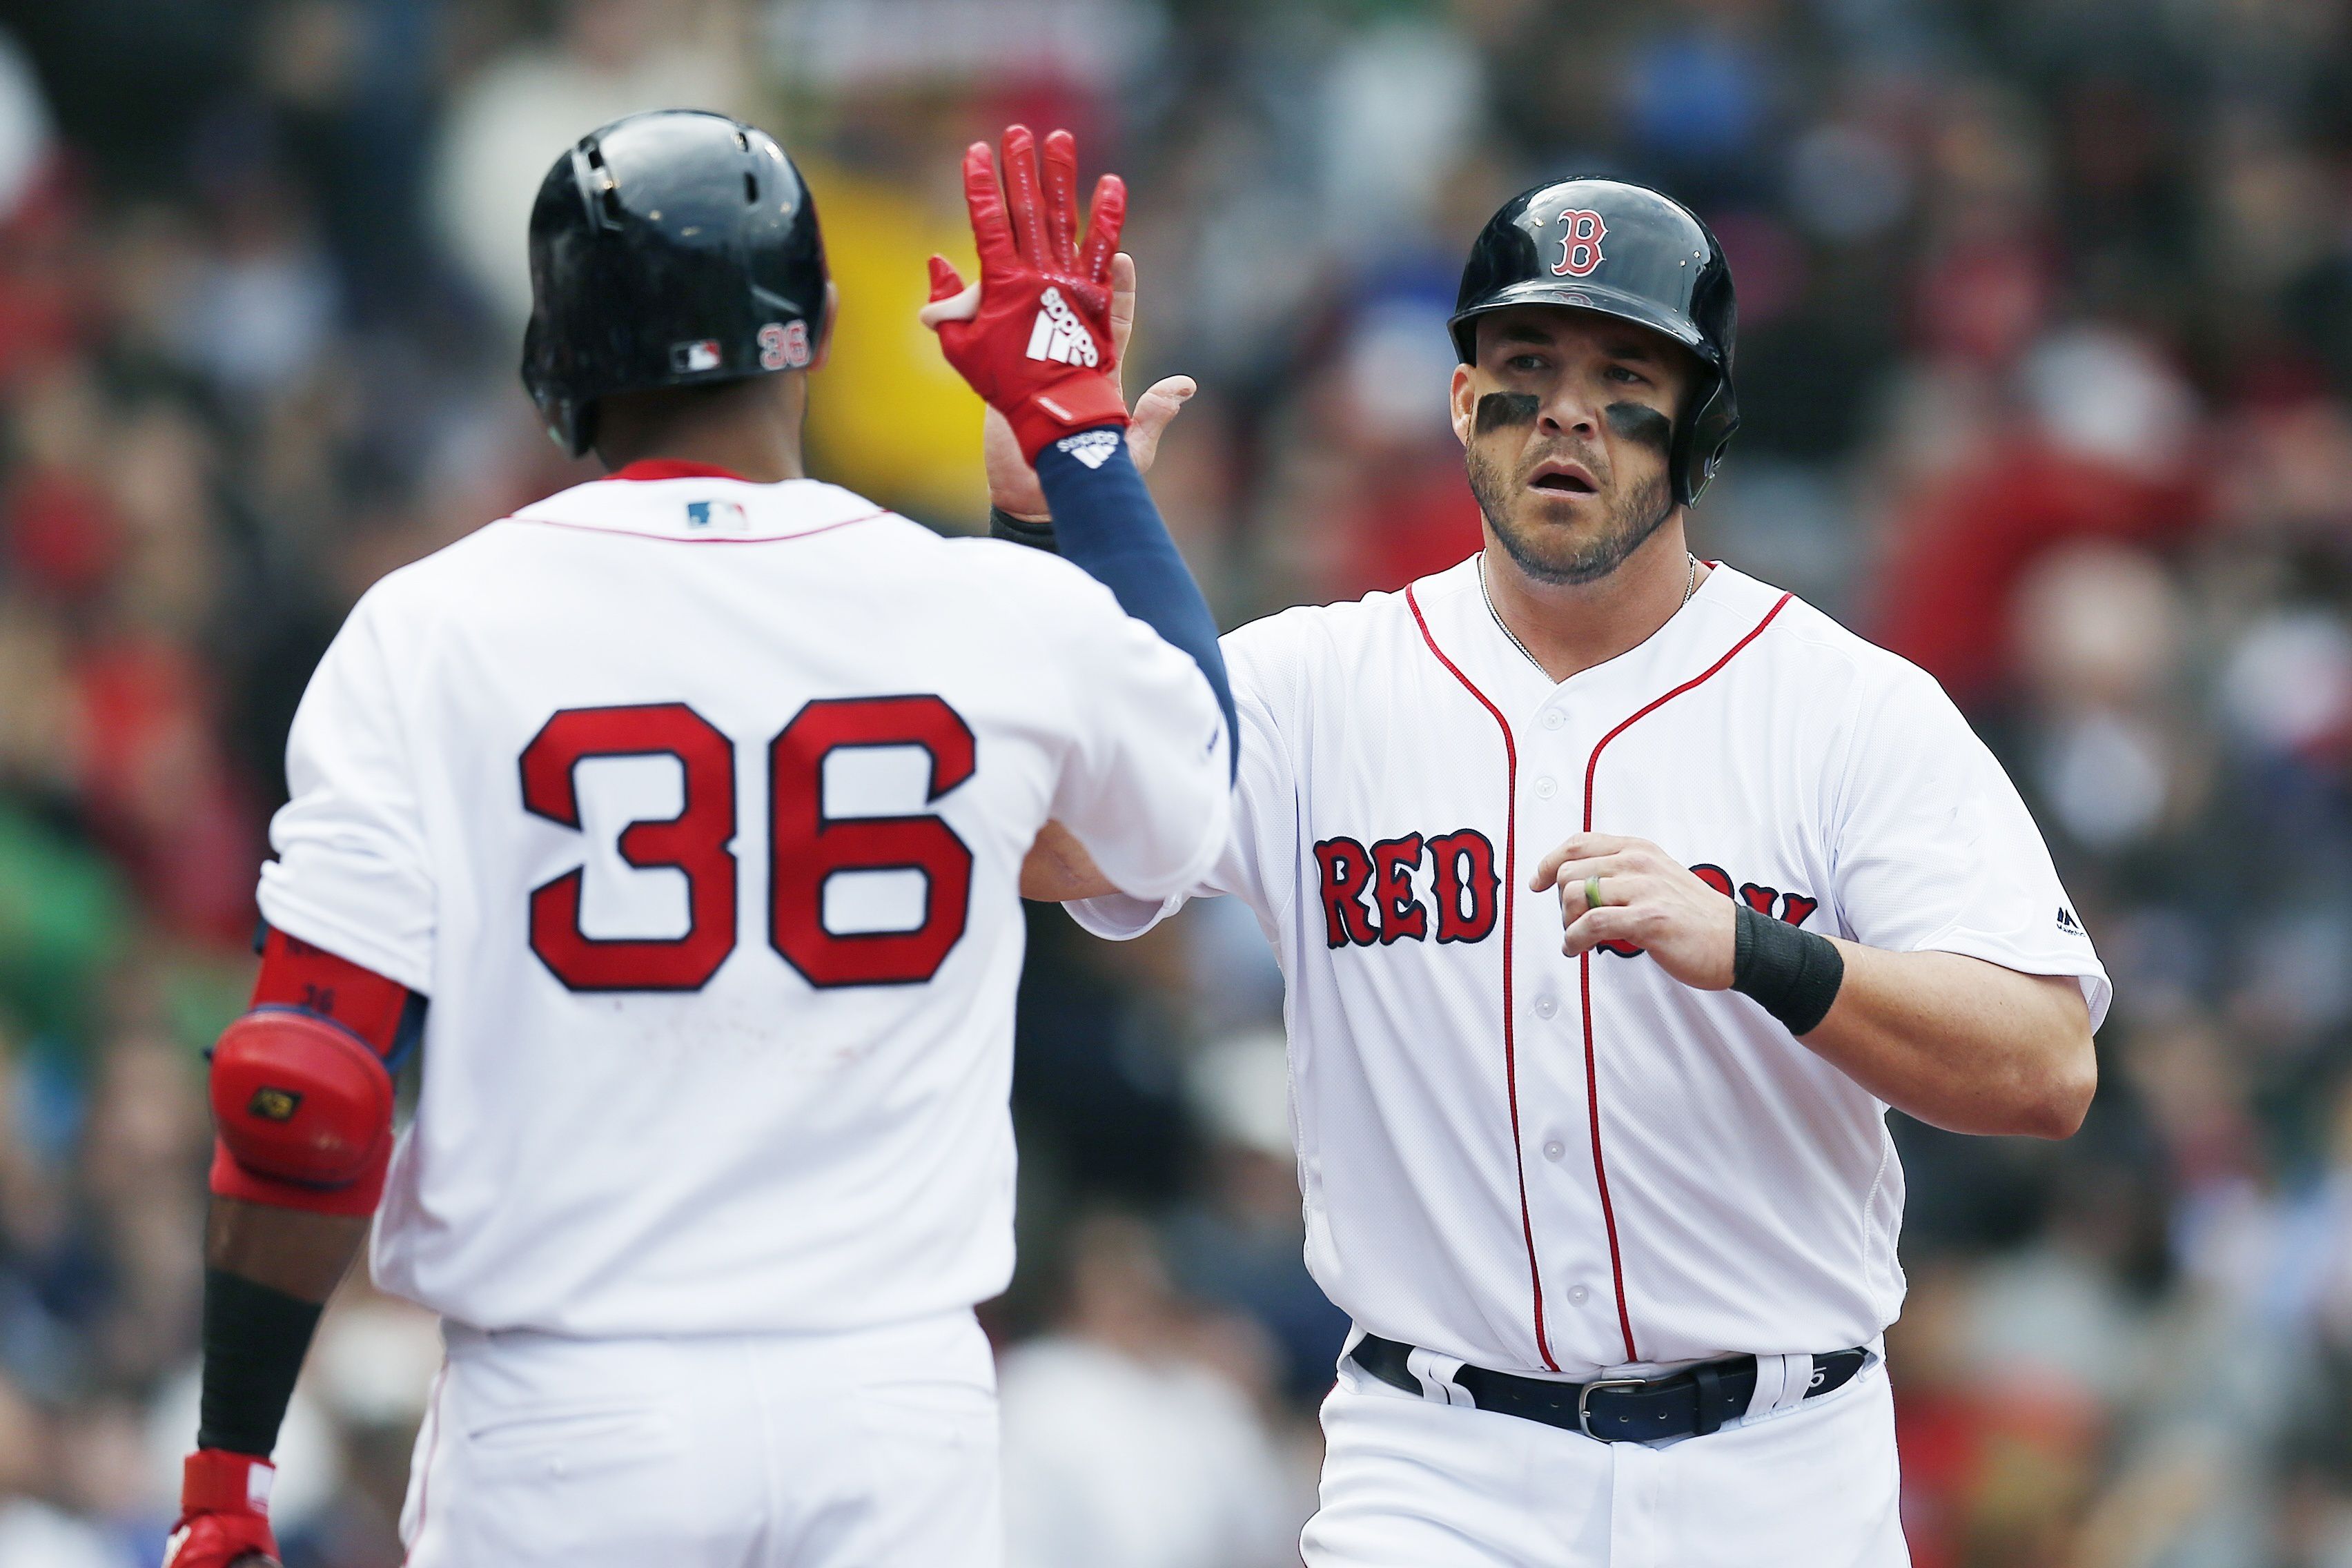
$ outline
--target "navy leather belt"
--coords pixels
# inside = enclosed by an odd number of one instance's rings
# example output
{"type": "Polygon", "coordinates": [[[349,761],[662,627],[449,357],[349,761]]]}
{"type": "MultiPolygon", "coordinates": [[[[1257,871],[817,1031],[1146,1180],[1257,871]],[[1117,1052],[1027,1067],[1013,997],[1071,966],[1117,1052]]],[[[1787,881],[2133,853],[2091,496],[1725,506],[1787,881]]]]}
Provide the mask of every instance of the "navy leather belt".
{"type": "MultiPolygon", "coordinates": [[[[1580,1384],[1536,1379],[1465,1365],[1450,1380],[1470,1394],[1478,1409],[1508,1414],[1611,1442],[1640,1442],[1711,1433],[1748,1414],[1757,1384],[1757,1358],[1744,1354],[1689,1366],[1661,1377],[1609,1379],[1580,1384]]],[[[1408,1364],[1412,1347],[1367,1333],[1349,1354],[1360,1370],[1402,1391],[1422,1395],[1423,1384],[1408,1364]]],[[[1868,1352],[1856,1348],[1814,1355],[1807,1399],[1827,1394],[1851,1380],[1865,1364],[1868,1352]]]]}

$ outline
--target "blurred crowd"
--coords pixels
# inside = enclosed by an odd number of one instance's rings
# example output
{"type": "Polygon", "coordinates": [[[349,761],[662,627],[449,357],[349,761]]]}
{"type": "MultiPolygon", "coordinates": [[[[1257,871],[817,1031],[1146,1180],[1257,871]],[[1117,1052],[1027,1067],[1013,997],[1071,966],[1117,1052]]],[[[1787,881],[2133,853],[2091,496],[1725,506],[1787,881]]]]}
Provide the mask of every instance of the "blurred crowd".
{"type": "MultiPolygon", "coordinates": [[[[127,1568],[156,1560],[192,1427],[206,1126],[200,1053],[249,984],[253,887],[293,701],[350,603],[382,573],[580,478],[540,432],[516,380],[528,202],[549,162],[584,130],[641,107],[722,108],[773,129],[809,175],[844,303],[811,418],[815,470],[951,531],[980,523],[979,411],[913,321],[930,249],[964,256],[955,152],[1014,118],[1076,130],[1087,162],[1130,179],[1141,373],[1200,378],[1151,482],[1223,618],[1391,587],[1474,550],[1477,521],[1445,418],[1446,313],[1467,239],[1501,199],[1544,176],[1591,170],[1652,180],[1690,201],[1723,237],[1740,289],[1742,433],[1693,523],[1704,552],[1798,591],[1941,678],[2026,790],[2118,986],[2091,1122],[2066,1145],[1953,1138],[1896,1120],[1911,1177],[1908,1310],[1890,1337],[1913,1552],[1921,1568],[2352,1568],[2352,10],[2337,0],[0,0],[0,1565],[127,1568]]],[[[1017,1568],[1279,1568],[1312,1501],[1316,1408],[1346,1324],[1303,1274],[1276,972],[1247,912],[1213,902],[1123,948],[1034,909],[1015,1093],[1023,1151],[1021,1275],[984,1315],[1002,1349],[1009,1520],[1017,1568]]],[[[329,1313],[281,1452],[289,1568],[390,1568],[409,1444],[439,1352],[430,1319],[352,1280],[329,1313]]]]}

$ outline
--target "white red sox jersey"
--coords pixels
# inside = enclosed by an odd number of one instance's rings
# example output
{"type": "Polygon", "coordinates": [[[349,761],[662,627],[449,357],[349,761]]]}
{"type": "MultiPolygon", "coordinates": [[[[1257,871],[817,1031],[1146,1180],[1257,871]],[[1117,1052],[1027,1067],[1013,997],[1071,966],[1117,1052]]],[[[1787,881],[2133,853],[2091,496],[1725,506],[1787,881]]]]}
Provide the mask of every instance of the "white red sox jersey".
{"type": "MultiPolygon", "coordinates": [[[[1904,1286],[1895,1251],[1904,1180],[1879,1102],[1742,994],[1685,987],[1636,949],[1564,958],[1559,898],[1524,888],[1539,856],[1583,830],[1653,840],[1726,894],[1790,923],[1894,951],[1942,950],[2081,982],[2095,1025],[2110,990],[2031,818],[2001,770],[1931,678],[1782,592],[1720,565],[1657,634],[1625,654],[1555,685],[1507,640],[1484,603],[1474,559],[1396,594],[1276,615],[1224,639],[1243,734],[1234,838],[1196,893],[1232,893],[1253,907],[1286,973],[1293,1104],[1311,1271],[1330,1297],[1369,1331],[1490,1368],[1584,1375],[1737,1352],[1796,1354],[1867,1344],[1896,1314],[1904,1286]]],[[[1181,903],[1109,897],[1072,908],[1098,934],[1131,937],[1181,903]]]]}
{"type": "Polygon", "coordinates": [[[269,923],[430,995],[419,1104],[394,1154],[372,1254],[382,1284],[473,1327],[610,1336],[860,1328],[964,1308],[1002,1289],[1011,1274],[1013,1158],[1008,1108],[1014,990],[1024,950],[1017,872],[1042,823],[1064,821],[1119,885],[1158,894],[1196,883],[1227,838],[1230,796],[1223,723],[1202,671],[1068,563],[995,541],[949,541],[818,481],[758,485],[656,463],[543,500],[383,580],[355,608],[307,690],[289,743],[289,803],[278,816],[258,898],[269,923]]]}

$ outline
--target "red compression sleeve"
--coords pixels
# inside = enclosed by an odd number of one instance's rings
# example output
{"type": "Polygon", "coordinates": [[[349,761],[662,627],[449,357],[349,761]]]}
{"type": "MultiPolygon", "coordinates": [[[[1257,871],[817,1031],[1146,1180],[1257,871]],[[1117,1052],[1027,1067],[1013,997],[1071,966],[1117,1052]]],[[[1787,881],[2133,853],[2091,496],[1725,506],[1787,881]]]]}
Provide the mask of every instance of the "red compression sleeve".
{"type": "Polygon", "coordinates": [[[391,1056],[411,993],[398,983],[271,927],[266,930],[261,965],[248,1006],[289,1005],[331,1019],[368,1043],[381,1056],[391,1056]]]}

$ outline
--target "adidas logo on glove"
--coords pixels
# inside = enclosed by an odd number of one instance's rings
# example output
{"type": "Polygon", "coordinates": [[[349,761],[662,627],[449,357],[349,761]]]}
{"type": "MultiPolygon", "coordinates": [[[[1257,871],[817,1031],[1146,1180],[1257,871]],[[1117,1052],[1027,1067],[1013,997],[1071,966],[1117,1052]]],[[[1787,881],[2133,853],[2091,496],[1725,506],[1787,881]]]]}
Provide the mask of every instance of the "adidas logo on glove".
{"type": "Polygon", "coordinates": [[[1042,291],[1041,305],[1026,350],[1027,358],[1091,367],[1097,365],[1099,354],[1092,335],[1056,289],[1049,285],[1042,291]]]}

